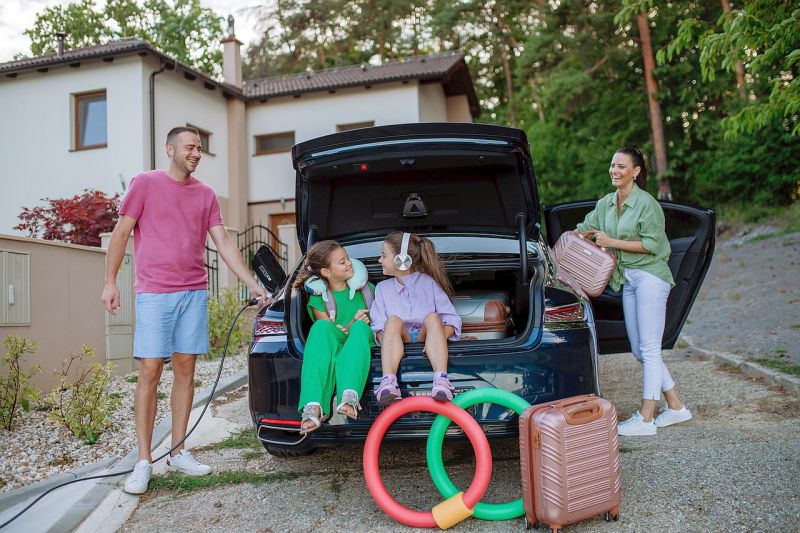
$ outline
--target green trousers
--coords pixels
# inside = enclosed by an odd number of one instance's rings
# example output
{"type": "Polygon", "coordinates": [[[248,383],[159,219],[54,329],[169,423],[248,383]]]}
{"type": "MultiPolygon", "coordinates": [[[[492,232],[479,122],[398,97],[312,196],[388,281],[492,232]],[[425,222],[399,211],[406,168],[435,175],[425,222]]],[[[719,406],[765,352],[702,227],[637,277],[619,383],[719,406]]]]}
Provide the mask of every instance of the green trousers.
{"type": "Polygon", "coordinates": [[[298,411],[302,412],[303,407],[310,402],[318,402],[324,415],[328,412],[334,389],[340,395],[346,389],[354,389],[361,397],[370,367],[370,340],[373,334],[369,325],[362,321],[354,321],[347,336],[333,324],[325,320],[317,320],[312,326],[305,347],[301,375],[301,387],[298,411]]]}

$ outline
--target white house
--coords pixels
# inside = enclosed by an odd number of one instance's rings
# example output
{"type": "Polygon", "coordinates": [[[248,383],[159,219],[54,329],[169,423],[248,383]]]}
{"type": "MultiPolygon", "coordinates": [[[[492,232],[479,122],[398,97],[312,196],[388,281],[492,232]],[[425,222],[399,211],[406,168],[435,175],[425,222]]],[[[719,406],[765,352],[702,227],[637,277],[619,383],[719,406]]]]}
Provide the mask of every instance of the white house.
{"type": "Polygon", "coordinates": [[[121,191],[134,175],[146,169],[166,167],[167,160],[163,146],[168,129],[177,125],[193,125],[201,131],[205,152],[196,176],[214,187],[220,199],[226,224],[241,230],[252,224],[263,224],[277,234],[279,225],[294,224],[294,177],[289,150],[296,142],[350,128],[408,122],[470,121],[480,113],[473,85],[461,51],[376,65],[356,66],[279,77],[242,81],[240,43],[232,34],[224,42],[224,82],[220,83],[156,50],[145,40],[133,39],[0,64],[0,159],[4,164],[0,180],[0,233],[11,233],[22,207],[38,205],[41,198],[69,197],[92,187],[110,194],[121,191]]]}

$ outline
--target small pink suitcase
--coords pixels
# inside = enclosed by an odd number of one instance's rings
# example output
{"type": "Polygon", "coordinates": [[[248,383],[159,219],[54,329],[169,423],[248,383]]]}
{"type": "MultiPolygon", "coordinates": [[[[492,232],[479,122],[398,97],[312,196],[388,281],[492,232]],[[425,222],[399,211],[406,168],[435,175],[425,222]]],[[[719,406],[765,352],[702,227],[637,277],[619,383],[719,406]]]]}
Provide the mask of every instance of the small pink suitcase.
{"type": "Polygon", "coordinates": [[[601,248],[589,239],[570,231],[562,234],[553,248],[558,271],[564,271],[577,282],[581,289],[590,297],[595,297],[602,293],[608,282],[616,266],[616,260],[613,254],[601,248]]]}
{"type": "Polygon", "coordinates": [[[591,394],[533,406],[525,410],[520,417],[520,460],[526,528],[537,524],[547,524],[556,533],[564,526],[601,514],[608,520],[618,520],[621,497],[620,462],[618,444],[616,409],[610,402],[591,394]]]}

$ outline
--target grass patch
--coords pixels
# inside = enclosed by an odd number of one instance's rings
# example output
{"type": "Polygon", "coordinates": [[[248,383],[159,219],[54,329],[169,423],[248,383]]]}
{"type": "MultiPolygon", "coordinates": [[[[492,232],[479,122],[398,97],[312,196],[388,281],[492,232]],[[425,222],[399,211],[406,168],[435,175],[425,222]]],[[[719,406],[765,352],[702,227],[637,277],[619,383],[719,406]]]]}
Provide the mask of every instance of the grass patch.
{"type": "Polygon", "coordinates": [[[783,354],[787,353],[787,349],[785,348],[779,347],[774,349],[774,352],[779,354],[783,354]]]}
{"type": "Polygon", "coordinates": [[[789,326],[791,327],[789,328],[794,329],[800,329],[800,323],[795,323],[789,326]]]}
{"type": "Polygon", "coordinates": [[[749,224],[762,224],[769,223],[789,227],[797,227],[796,231],[800,231],[800,202],[796,201],[788,206],[763,206],[747,203],[719,206],[718,211],[718,220],[731,225],[737,226],[749,224]]]}
{"type": "Polygon", "coordinates": [[[623,454],[624,453],[630,453],[636,450],[635,448],[628,447],[624,446],[620,446],[619,449],[619,453],[623,454]]]}
{"type": "Polygon", "coordinates": [[[800,365],[792,363],[784,359],[771,357],[766,357],[764,358],[757,358],[750,360],[756,363],[760,364],[764,366],[783,373],[796,376],[800,374],[800,365]]]}
{"type": "Polygon", "coordinates": [[[148,486],[148,491],[166,491],[189,492],[228,485],[243,484],[261,484],[279,481],[285,481],[297,479],[302,474],[289,472],[269,473],[259,473],[243,471],[230,471],[202,476],[187,476],[176,473],[172,473],[165,475],[157,475],[152,477],[148,486]]]}
{"type": "MultiPolygon", "coordinates": [[[[784,236],[790,234],[800,232],[800,224],[794,224],[786,227],[781,231],[762,234],[751,238],[747,240],[747,243],[751,243],[784,236]]],[[[785,242],[784,245],[788,245],[785,242]]]]}
{"type": "Polygon", "coordinates": [[[136,374],[132,374],[125,377],[124,380],[129,383],[137,383],[138,381],[138,375],[136,374]]]}
{"type": "Polygon", "coordinates": [[[167,397],[166,393],[159,391],[157,391],[156,396],[157,400],[162,400],[166,398],[167,397]]]}
{"type": "Polygon", "coordinates": [[[248,427],[230,435],[221,441],[198,448],[200,450],[240,449],[255,448],[261,448],[260,442],[257,438],[253,429],[248,427]]]}
{"type": "Polygon", "coordinates": [[[241,457],[244,461],[248,461],[255,460],[263,458],[266,452],[264,450],[252,449],[253,450],[248,450],[243,453],[241,457]]]}
{"type": "Polygon", "coordinates": [[[684,349],[689,347],[689,345],[685,340],[681,339],[679,339],[676,344],[676,348],[680,349],[684,349]]]}
{"type": "Polygon", "coordinates": [[[738,372],[740,372],[740,369],[736,366],[730,363],[725,362],[721,362],[717,364],[720,371],[731,373],[738,372]]]}

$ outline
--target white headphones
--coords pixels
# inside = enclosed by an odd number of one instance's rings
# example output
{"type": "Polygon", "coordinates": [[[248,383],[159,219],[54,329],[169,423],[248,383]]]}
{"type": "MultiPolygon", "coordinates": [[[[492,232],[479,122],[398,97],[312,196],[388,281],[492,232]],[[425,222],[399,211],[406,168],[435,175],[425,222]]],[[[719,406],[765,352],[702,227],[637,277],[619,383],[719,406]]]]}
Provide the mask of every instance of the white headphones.
{"type": "Polygon", "coordinates": [[[401,271],[406,271],[410,269],[412,264],[412,259],[410,255],[408,255],[408,248],[410,237],[409,233],[404,232],[403,235],[400,253],[394,257],[394,264],[397,269],[401,271]]]}

